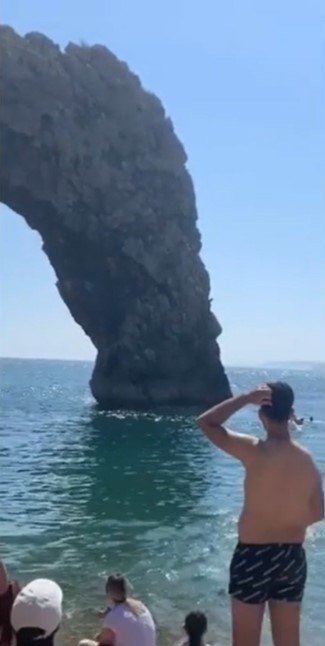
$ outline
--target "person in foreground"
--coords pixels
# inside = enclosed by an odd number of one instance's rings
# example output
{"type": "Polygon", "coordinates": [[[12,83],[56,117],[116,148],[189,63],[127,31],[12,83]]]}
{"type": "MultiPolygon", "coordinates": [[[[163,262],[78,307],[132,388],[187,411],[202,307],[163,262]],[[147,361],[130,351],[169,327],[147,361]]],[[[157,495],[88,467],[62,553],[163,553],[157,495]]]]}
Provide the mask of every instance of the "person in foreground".
{"type": "Polygon", "coordinates": [[[184,631],[186,634],[186,639],[181,642],[181,646],[209,646],[205,642],[205,635],[207,631],[208,625],[207,619],[205,614],[199,611],[191,611],[185,618],[184,627],[184,631]]]}
{"type": "Polygon", "coordinates": [[[62,606],[63,594],[61,588],[53,581],[46,579],[36,579],[21,589],[14,602],[11,613],[11,622],[16,638],[16,646],[54,646],[55,636],[59,629],[62,617],[62,606]]]}
{"type": "Polygon", "coordinates": [[[126,578],[119,574],[115,574],[108,577],[106,585],[106,592],[110,606],[105,614],[103,621],[102,630],[95,640],[83,640],[79,642],[79,646],[95,646],[98,644],[104,646],[156,646],[156,634],[155,625],[151,614],[147,608],[143,603],[128,596],[128,586],[126,578]]]}
{"type": "Polygon", "coordinates": [[[5,565],[1,560],[0,562],[0,646],[10,646],[12,642],[13,633],[10,619],[12,606],[20,588],[17,581],[10,581],[5,565]]]}
{"type": "Polygon", "coordinates": [[[241,461],[245,469],[244,502],[238,525],[239,541],[234,553],[230,567],[229,592],[232,598],[233,646],[259,646],[265,603],[269,604],[273,641],[276,646],[300,646],[300,609],[304,591],[307,573],[306,557],[303,545],[307,527],[324,518],[324,503],[321,476],[309,452],[291,439],[289,432],[289,420],[293,413],[294,393],[288,383],[276,382],[261,386],[249,393],[234,397],[216,406],[199,417],[198,424],[210,441],[227,453],[241,461]],[[233,432],[224,426],[228,418],[250,403],[259,406],[258,416],[266,432],[266,439],[261,439],[233,432]]]}

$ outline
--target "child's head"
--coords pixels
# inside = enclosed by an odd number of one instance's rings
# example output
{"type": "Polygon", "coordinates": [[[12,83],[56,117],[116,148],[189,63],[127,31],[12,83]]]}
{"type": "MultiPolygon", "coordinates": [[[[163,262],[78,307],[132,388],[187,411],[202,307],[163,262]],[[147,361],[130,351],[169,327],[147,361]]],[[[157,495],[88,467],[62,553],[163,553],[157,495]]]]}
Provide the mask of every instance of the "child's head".
{"type": "Polygon", "coordinates": [[[11,614],[11,623],[15,633],[17,646],[53,646],[56,633],[59,629],[62,617],[62,604],[63,596],[61,588],[52,580],[44,579],[38,579],[31,582],[22,589],[17,596],[12,607],[11,614]]]}
{"type": "Polygon", "coordinates": [[[125,576],[121,574],[117,573],[118,574],[111,574],[108,578],[106,584],[106,593],[112,602],[116,603],[121,603],[126,601],[128,594],[128,582],[125,576]]]}
{"type": "Polygon", "coordinates": [[[186,616],[184,624],[184,629],[187,634],[189,638],[189,644],[192,646],[199,646],[203,637],[207,630],[208,625],[207,620],[205,614],[199,611],[192,611],[186,616]]]}

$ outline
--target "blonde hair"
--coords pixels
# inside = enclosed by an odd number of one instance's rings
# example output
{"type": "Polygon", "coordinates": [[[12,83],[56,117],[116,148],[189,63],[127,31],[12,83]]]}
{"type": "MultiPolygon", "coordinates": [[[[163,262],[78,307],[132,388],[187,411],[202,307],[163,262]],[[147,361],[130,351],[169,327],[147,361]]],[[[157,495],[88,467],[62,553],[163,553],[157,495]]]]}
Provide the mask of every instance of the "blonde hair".
{"type": "Polygon", "coordinates": [[[140,601],[135,599],[128,596],[128,583],[127,578],[120,574],[113,574],[108,577],[106,584],[106,591],[110,596],[115,603],[126,603],[128,607],[135,616],[140,616],[145,613],[146,609],[145,605],[140,601]]]}
{"type": "Polygon", "coordinates": [[[128,597],[126,600],[126,603],[133,614],[137,616],[140,616],[146,612],[146,608],[144,604],[140,601],[133,598],[128,597]]]}

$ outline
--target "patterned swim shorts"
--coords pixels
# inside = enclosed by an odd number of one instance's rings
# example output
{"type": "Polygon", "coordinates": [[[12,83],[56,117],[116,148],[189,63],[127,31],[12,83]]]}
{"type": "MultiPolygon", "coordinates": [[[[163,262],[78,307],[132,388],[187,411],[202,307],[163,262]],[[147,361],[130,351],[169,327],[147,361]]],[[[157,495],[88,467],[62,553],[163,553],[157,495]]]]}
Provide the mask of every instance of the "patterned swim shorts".
{"type": "Polygon", "coordinates": [[[297,543],[291,544],[282,543],[264,544],[252,544],[238,543],[231,562],[230,571],[229,594],[239,600],[246,603],[259,604],[271,599],[292,602],[298,602],[302,601],[307,575],[307,565],[305,551],[303,545],[297,543]]]}

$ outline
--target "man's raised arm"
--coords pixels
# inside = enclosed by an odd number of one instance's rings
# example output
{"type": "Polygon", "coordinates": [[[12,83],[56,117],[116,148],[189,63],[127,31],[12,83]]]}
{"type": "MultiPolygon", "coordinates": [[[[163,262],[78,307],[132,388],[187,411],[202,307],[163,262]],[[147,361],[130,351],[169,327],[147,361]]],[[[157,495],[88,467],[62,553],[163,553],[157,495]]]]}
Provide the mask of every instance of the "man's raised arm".
{"type": "Polygon", "coordinates": [[[266,386],[262,386],[249,393],[233,397],[219,404],[202,414],[197,420],[199,426],[211,442],[224,451],[240,460],[245,464],[253,457],[258,440],[252,436],[232,432],[223,426],[228,419],[237,412],[249,404],[264,405],[271,403],[271,390],[266,386]]]}

